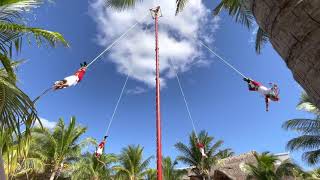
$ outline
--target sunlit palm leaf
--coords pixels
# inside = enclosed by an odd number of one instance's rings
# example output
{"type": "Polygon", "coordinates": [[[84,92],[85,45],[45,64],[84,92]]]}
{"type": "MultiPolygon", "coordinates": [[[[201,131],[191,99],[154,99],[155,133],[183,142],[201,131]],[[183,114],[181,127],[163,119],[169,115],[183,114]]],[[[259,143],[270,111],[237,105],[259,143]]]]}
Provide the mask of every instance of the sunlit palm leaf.
{"type": "Polygon", "coordinates": [[[28,96],[21,91],[11,80],[6,77],[0,76],[0,115],[1,123],[0,125],[8,128],[12,128],[14,129],[16,133],[20,132],[20,124],[25,122],[31,112],[35,114],[36,111],[33,105],[33,103],[28,96]]]}
{"type": "Polygon", "coordinates": [[[106,0],[106,5],[109,7],[111,7],[118,10],[125,10],[123,9],[133,8],[136,4],[138,2],[142,2],[142,0],[106,0]]]}
{"type": "Polygon", "coordinates": [[[265,44],[269,41],[269,37],[267,33],[261,28],[259,27],[257,31],[255,45],[256,52],[259,54],[261,53],[261,50],[264,44],[265,44]]]}
{"type": "Polygon", "coordinates": [[[320,119],[293,119],[285,122],[282,126],[285,130],[291,130],[306,134],[320,135],[320,119]]]}
{"type": "Polygon", "coordinates": [[[251,11],[247,9],[246,8],[243,2],[243,0],[221,0],[221,1],[218,5],[213,11],[214,16],[215,15],[218,15],[222,9],[226,9],[231,16],[234,17],[236,22],[239,22],[249,28],[250,28],[254,19],[251,11]]]}
{"type": "Polygon", "coordinates": [[[182,12],[189,0],[176,0],[176,10],[175,14],[178,15],[178,13],[182,12]]]}
{"type": "Polygon", "coordinates": [[[68,46],[68,44],[61,34],[56,32],[53,32],[45,30],[39,28],[35,28],[29,27],[22,25],[0,22],[0,32],[8,32],[19,33],[23,35],[32,35],[35,39],[38,45],[40,45],[44,42],[46,42],[50,45],[54,47],[57,43],[61,43],[66,46],[68,46]]]}

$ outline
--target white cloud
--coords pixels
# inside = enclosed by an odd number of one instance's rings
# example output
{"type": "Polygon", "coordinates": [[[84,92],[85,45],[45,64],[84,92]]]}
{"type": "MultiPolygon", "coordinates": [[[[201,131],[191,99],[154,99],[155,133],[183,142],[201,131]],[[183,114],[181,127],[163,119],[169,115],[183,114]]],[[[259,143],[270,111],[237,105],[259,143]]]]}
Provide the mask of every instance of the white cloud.
{"type": "Polygon", "coordinates": [[[136,86],[135,88],[127,90],[126,93],[126,94],[133,95],[141,94],[146,92],[148,90],[144,88],[139,86],[136,86]]]}
{"type": "MultiPolygon", "coordinates": [[[[202,53],[197,42],[199,38],[203,40],[207,43],[212,43],[214,39],[212,34],[219,28],[219,17],[212,17],[210,10],[205,7],[201,0],[197,0],[189,1],[184,11],[177,16],[174,15],[175,11],[175,1],[171,0],[162,0],[160,5],[162,10],[163,17],[159,19],[160,70],[161,76],[162,86],[165,86],[165,78],[171,78],[168,61],[170,58],[180,72],[184,72],[197,64],[208,65],[210,60],[201,57],[202,53]]],[[[130,73],[130,77],[145,83],[150,86],[154,86],[155,72],[154,32],[153,21],[150,15],[143,21],[143,25],[139,25],[124,39],[109,52],[109,56],[112,62],[116,64],[118,72],[125,74],[130,73]]],[[[91,4],[90,12],[97,24],[98,31],[97,40],[100,45],[106,47],[125,31],[149,12],[150,7],[153,7],[153,2],[145,0],[141,3],[138,3],[134,9],[119,12],[112,9],[105,8],[105,0],[94,0],[91,4]]]]}
{"type": "MultiPolygon", "coordinates": [[[[48,119],[40,118],[40,120],[42,124],[42,126],[49,129],[53,129],[57,123],[52,121],[46,120],[48,119]]],[[[39,127],[40,125],[40,124],[37,120],[34,125],[34,126],[39,127]]]]}

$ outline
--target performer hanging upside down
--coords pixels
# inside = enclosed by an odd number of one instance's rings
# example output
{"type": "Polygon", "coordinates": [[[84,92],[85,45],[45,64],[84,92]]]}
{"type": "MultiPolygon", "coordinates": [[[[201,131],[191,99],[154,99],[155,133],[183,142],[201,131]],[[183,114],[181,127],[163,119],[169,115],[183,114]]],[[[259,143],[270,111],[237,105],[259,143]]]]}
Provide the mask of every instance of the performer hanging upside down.
{"type": "Polygon", "coordinates": [[[98,146],[97,151],[96,149],[95,156],[98,158],[100,158],[101,154],[102,155],[104,147],[105,147],[106,139],[108,136],[104,136],[103,140],[102,140],[98,146]]]}
{"type": "Polygon", "coordinates": [[[204,147],[205,147],[204,144],[203,144],[199,141],[198,140],[197,144],[196,144],[199,149],[201,153],[202,157],[207,158],[207,155],[206,155],[204,147]]]}
{"type": "Polygon", "coordinates": [[[82,64],[81,62],[80,65],[81,66],[75,74],[67,77],[62,80],[58,81],[55,82],[53,88],[55,90],[66,88],[72,86],[74,86],[82,80],[86,71],[87,67],[87,63],[85,62],[82,64]]]}
{"type": "Polygon", "coordinates": [[[276,84],[270,83],[271,87],[272,88],[268,88],[264,86],[260,83],[251,79],[247,78],[244,78],[244,82],[245,80],[248,84],[249,90],[252,91],[256,91],[263,95],[265,97],[266,107],[266,111],[269,111],[269,102],[270,100],[275,101],[279,101],[279,89],[277,85],[276,84]]]}

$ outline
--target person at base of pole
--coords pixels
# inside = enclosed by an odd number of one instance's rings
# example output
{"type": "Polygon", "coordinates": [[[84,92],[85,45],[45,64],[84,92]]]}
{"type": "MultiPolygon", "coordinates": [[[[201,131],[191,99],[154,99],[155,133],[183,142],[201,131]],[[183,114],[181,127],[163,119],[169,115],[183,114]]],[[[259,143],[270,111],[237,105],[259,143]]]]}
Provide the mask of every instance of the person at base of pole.
{"type": "Polygon", "coordinates": [[[256,91],[263,95],[265,99],[266,107],[266,111],[269,111],[269,102],[270,100],[274,101],[278,101],[280,100],[279,95],[279,89],[277,85],[272,83],[270,83],[271,87],[272,88],[268,88],[264,86],[260,83],[251,79],[247,78],[244,78],[244,82],[245,80],[248,84],[249,91],[256,91]]]}
{"type": "Polygon", "coordinates": [[[80,63],[80,67],[75,74],[67,77],[62,80],[56,81],[54,84],[53,89],[56,90],[66,88],[68,87],[77,85],[83,78],[85,74],[87,68],[87,64],[86,62],[82,63],[84,64],[80,63]]]}
{"type": "Polygon", "coordinates": [[[95,156],[98,158],[100,158],[101,154],[102,155],[104,147],[105,147],[106,140],[108,136],[104,136],[103,140],[102,140],[98,146],[97,151],[96,149],[95,156]]]}
{"type": "Polygon", "coordinates": [[[207,157],[207,156],[205,152],[205,151],[204,147],[205,148],[204,144],[203,144],[199,141],[198,140],[197,144],[196,144],[199,149],[199,150],[201,153],[202,157],[208,158],[207,157]]]}

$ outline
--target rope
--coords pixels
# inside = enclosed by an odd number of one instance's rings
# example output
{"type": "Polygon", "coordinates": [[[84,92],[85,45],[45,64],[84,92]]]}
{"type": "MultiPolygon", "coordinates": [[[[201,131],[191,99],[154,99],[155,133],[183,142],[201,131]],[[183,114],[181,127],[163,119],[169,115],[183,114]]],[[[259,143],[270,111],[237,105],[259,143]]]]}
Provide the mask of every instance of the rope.
{"type": "Polygon", "coordinates": [[[211,49],[205,44],[203,42],[199,41],[201,45],[203,45],[205,47],[212,53],[217,57],[224,63],[232,69],[237,73],[244,78],[248,78],[243,74],[237,69],[227,61],[224,59],[219,55],[211,49]]]}
{"type": "Polygon", "coordinates": [[[174,72],[175,75],[178,83],[181,94],[183,97],[187,112],[193,128],[194,133],[195,131],[195,135],[197,139],[197,141],[198,139],[199,141],[197,132],[196,130],[194,121],[191,114],[187,100],[182,87],[179,77],[176,70],[175,69],[173,64],[171,60],[169,58],[169,63],[174,72]]]}
{"type": "Polygon", "coordinates": [[[38,101],[38,100],[49,92],[54,88],[51,87],[45,90],[37,97],[35,99],[33,102],[34,103],[38,101]]]}
{"type": "MultiPolygon", "coordinates": [[[[124,83],[120,94],[117,102],[112,115],[109,122],[106,133],[105,135],[108,136],[110,128],[114,119],[116,113],[118,108],[118,106],[121,100],[125,89],[127,84],[128,78],[129,80],[130,73],[130,71],[127,75],[126,79],[124,83]]],[[[147,23],[146,25],[146,29],[143,31],[146,32],[148,28],[148,25],[151,23],[147,23]]]]}
{"type": "Polygon", "coordinates": [[[118,108],[118,106],[122,98],[125,88],[127,84],[128,78],[129,80],[129,74],[130,74],[129,72],[124,83],[120,94],[117,102],[112,115],[109,122],[106,133],[106,136],[108,136],[109,132],[109,130],[113,121],[118,108]]]}
{"type": "Polygon", "coordinates": [[[138,21],[134,24],[126,31],[112,43],[103,51],[90,62],[87,66],[88,67],[90,66],[96,61],[104,54],[109,50],[121,40],[133,29],[147,17],[149,16],[149,13],[148,13],[139,21],[138,21]]]}

